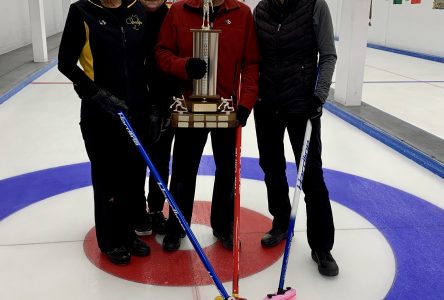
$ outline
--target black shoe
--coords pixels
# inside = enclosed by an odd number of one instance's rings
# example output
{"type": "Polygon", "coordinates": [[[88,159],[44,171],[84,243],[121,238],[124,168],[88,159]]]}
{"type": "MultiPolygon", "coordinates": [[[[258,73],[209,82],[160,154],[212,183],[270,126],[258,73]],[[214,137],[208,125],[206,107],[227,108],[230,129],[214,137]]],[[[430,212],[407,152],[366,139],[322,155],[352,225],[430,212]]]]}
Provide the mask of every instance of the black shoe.
{"type": "Polygon", "coordinates": [[[152,224],[150,215],[147,212],[140,223],[135,226],[135,233],[139,236],[147,236],[152,234],[152,224]]]}
{"type": "Polygon", "coordinates": [[[121,247],[115,248],[109,251],[104,252],[108,258],[113,264],[120,265],[125,265],[129,264],[131,256],[131,255],[127,248],[123,246],[121,247]]]}
{"type": "Polygon", "coordinates": [[[149,214],[151,218],[151,220],[152,230],[158,234],[165,234],[166,232],[166,219],[162,211],[157,211],[159,212],[151,213],[149,214]]]}
{"type": "Polygon", "coordinates": [[[163,249],[166,251],[177,251],[180,247],[181,241],[180,234],[172,233],[174,234],[168,233],[167,233],[164,238],[163,241],[163,249]]]}
{"type": "Polygon", "coordinates": [[[131,244],[129,248],[130,249],[130,253],[135,256],[148,256],[150,253],[150,248],[146,243],[141,240],[137,238],[131,243],[131,244]]]}
{"type": "Polygon", "coordinates": [[[312,249],[311,255],[312,259],[318,264],[318,270],[322,275],[327,276],[337,276],[339,272],[339,270],[338,266],[336,262],[330,253],[331,252],[317,251],[313,251],[312,249]]]}
{"type": "Polygon", "coordinates": [[[263,236],[261,240],[261,244],[266,247],[273,247],[279,244],[282,240],[286,239],[287,235],[287,231],[283,231],[278,228],[273,228],[263,236]]]}
{"type": "Polygon", "coordinates": [[[233,235],[230,233],[220,233],[215,230],[213,230],[213,235],[218,239],[221,241],[222,245],[225,249],[232,250],[233,248],[233,235]]]}

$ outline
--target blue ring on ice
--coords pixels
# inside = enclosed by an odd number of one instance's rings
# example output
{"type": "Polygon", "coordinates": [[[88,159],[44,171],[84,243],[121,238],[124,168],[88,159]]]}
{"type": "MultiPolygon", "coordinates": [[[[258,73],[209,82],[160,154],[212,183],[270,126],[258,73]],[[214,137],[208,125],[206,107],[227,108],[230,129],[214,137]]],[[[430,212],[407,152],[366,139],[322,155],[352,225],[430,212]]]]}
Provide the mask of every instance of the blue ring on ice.
{"type": "MultiPolygon", "coordinates": [[[[393,250],[396,261],[396,275],[391,288],[384,299],[444,299],[444,285],[442,281],[444,277],[444,210],[424,200],[403,191],[378,182],[357,176],[337,171],[324,169],[325,178],[330,194],[330,198],[356,212],[373,224],[385,237],[393,250]]],[[[59,194],[91,185],[90,163],[80,163],[42,170],[5,179],[0,181],[0,221],[15,212],[33,203],[59,194]]],[[[259,167],[257,158],[244,158],[242,160],[242,178],[263,181],[263,174],[259,167]]],[[[212,156],[203,156],[198,175],[213,175],[215,167],[212,156]]],[[[294,163],[287,163],[288,182],[295,182],[296,168],[294,163]]]]}

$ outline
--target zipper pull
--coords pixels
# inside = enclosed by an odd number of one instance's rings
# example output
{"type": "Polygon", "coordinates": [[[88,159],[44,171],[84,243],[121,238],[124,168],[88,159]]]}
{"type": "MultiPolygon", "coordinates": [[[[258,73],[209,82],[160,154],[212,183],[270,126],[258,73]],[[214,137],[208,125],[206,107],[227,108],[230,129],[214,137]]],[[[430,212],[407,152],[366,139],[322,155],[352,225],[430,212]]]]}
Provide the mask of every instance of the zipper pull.
{"type": "Polygon", "coordinates": [[[126,43],[126,36],[125,31],[123,27],[121,27],[121,30],[124,42],[126,43]]]}
{"type": "Polygon", "coordinates": [[[281,24],[279,24],[277,30],[278,32],[279,30],[280,32],[281,24]]]}

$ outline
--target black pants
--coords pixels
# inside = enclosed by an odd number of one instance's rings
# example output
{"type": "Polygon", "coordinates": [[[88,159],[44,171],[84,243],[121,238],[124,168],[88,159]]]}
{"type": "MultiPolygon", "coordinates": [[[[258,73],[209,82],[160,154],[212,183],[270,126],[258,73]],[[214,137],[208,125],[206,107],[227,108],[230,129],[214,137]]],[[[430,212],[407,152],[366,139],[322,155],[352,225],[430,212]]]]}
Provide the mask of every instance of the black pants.
{"type": "MultiPolygon", "coordinates": [[[[255,108],[254,114],[260,159],[260,165],[265,174],[269,211],[273,217],[273,227],[287,230],[291,211],[288,182],[286,175],[286,159],[284,155],[284,134],[287,129],[295,158],[298,164],[300,159],[307,120],[307,116],[295,114],[285,116],[277,114],[272,110],[266,109],[259,104],[255,108]]],[[[332,249],[334,241],[334,225],[328,191],[325,184],[323,176],[321,154],[321,126],[320,117],[312,120],[313,127],[302,187],[305,195],[307,218],[307,237],[311,249],[328,251],[332,249]]]]}
{"type": "MultiPolygon", "coordinates": [[[[235,128],[223,129],[196,129],[176,129],[175,134],[175,141],[173,153],[172,176],[171,174],[170,190],[186,220],[190,224],[192,215],[197,175],[200,162],[205,144],[209,133],[211,134],[212,147],[216,168],[212,199],[211,214],[211,224],[212,228],[220,233],[228,233],[232,231],[233,216],[234,186],[235,154],[235,128]]],[[[178,221],[174,214],[170,212],[168,220],[168,233],[178,233],[182,231],[178,221]]]]}
{"type": "MultiPolygon", "coordinates": [[[[149,150],[150,157],[154,165],[160,176],[166,185],[168,185],[170,162],[171,151],[174,134],[174,128],[169,127],[162,132],[159,141],[152,145],[149,150]]],[[[164,205],[165,199],[163,194],[157,184],[152,173],[150,173],[148,194],[147,198],[148,206],[150,212],[155,212],[162,211],[164,205]]]]}
{"type": "MultiPolygon", "coordinates": [[[[141,206],[145,200],[144,191],[144,183],[146,171],[146,165],[131,140],[123,125],[119,119],[110,117],[95,109],[86,109],[82,108],[82,117],[80,125],[87,153],[91,163],[91,171],[94,194],[94,209],[96,233],[99,248],[105,252],[121,246],[128,246],[136,237],[134,229],[142,210],[141,206]]],[[[133,120],[133,128],[142,128],[137,120],[133,120]]]]}

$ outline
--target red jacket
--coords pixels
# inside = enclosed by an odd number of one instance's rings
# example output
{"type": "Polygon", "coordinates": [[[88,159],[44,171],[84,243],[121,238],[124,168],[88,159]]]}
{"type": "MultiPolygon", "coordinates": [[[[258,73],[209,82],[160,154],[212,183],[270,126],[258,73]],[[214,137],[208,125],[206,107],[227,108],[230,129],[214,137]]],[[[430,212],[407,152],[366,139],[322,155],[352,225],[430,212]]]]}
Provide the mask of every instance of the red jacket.
{"type": "MultiPolygon", "coordinates": [[[[218,12],[214,21],[213,28],[223,30],[219,37],[217,91],[221,97],[228,98],[232,96],[236,99],[238,95],[237,105],[242,105],[251,110],[256,102],[258,93],[258,80],[259,74],[258,65],[259,53],[252,14],[250,8],[237,0],[225,0],[218,12]]],[[[156,48],[156,58],[162,71],[187,81],[187,85],[183,92],[186,97],[192,93],[192,84],[186,73],[185,66],[187,59],[192,57],[192,37],[191,28],[200,28],[202,24],[201,0],[185,0],[174,3],[171,7],[162,25],[156,48]]]]}

